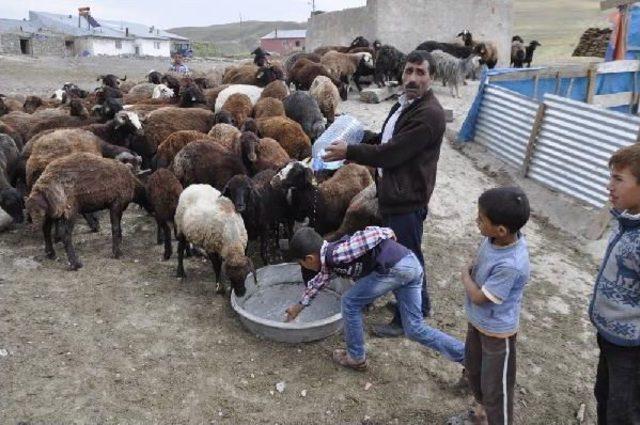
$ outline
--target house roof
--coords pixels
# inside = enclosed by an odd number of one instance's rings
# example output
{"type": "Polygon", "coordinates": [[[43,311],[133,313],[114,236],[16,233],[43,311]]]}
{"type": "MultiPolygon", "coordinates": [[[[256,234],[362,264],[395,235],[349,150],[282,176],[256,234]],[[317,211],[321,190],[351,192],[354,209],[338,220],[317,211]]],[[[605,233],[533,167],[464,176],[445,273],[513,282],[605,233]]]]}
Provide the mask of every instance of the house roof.
{"type": "Polygon", "coordinates": [[[272,39],[293,38],[306,38],[306,30],[275,30],[260,38],[263,39],[272,39]]]}
{"type": "Polygon", "coordinates": [[[174,39],[187,41],[189,39],[158,29],[142,24],[123,21],[101,20],[90,16],[88,17],[76,15],[64,15],[45,12],[29,11],[29,19],[38,25],[58,31],[68,35],[79,37],[88,36],[126,39],[126,28],[129,28],[129,38],[142,38],[162,40],[174,39]]]}
{"type": "Polygon", "coordinates": [[[39,31],[38,26],[29,21],[25,20],[7,19],[0,19],[0,32],[23,32],[34,33],[39,31]]]}

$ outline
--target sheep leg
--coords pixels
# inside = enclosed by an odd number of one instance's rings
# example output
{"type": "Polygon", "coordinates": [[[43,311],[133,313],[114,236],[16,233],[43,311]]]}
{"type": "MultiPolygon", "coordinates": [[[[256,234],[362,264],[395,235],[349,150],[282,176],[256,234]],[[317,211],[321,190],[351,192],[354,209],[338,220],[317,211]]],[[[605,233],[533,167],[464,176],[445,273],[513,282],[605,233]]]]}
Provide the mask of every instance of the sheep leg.
{"type": "Polygon", "coordinates": [[[221,278],[221,274],[222,260],[219,254],[215,253],[209,253],[208,256],[212,264],[215,278],[216,280],[216,292],[223,295],[225,294],[225,288],[224,283],[220,282],[221,278]]]}
{"type": "Polygon", "coordinates": [[[172,254],[171,230],[168,223],[165,222],[161,224],[164,235],[164,254],[163,259],[165,260],[169,260],[172,254]]]}
{"type": "Polygon", "coordinates": [[[178,260],[177,273],[177,277],[181,278],[185,278],[186,276],[184,269],[183,263],[184,255],[187,244],[186,240],[183,235],[178,238],[178,260]]]}
{"type": "Polygon", "coordinates": [[[116,259],[120,258],[122,254],[121,250],[122,232],[121,225],[122,211],[116,207],[112,207],[110,210],[110,215],[112,231],[112,249],[113,255],[116,259]]]}
{"type": "Polygon", "coordinates": [[[52,237],[51,232],[52,234],[52,228],[53,220],[49,216],[45,216],[43,223],[43,231],[45,246],[45,253],[48,259],[55,259],[56,257],[55,251],[53,246],[52,237]]]}
{"type": "Polygon", "coordinates": [[[156,243],[157,245],[161,245],[163,242],[164,238],[163,231],[163,227],[161,221],[156,218],[157,229],[157,233],[156,238],[157,236],[156,243]]]}
{"type": "Polygon", "coordinates": [[[97,233],[99,230],[99,222],[97,216],[93,213],[88,213],[86,214],[82,214],[90,229],[92,233],[97,233]]]}
{"type": "Polygon", "coordinates": [[[261,258],[264,264],[264,265],[268,265],[270,260],[269,253],[269,229],[262,229],[260,236],[260,250],[261,258]]]}
{"type": "Polygon", "coordinates": [[[73,230],[75,223],[74,219],[61,219],[60,223],[63,230],[63,242],[65,250],[66,251],[69,263],[69,270],[74,271],[79,269],[83,267],[83,265],[77,257],[73,243],[72,238],[73,230]]]}

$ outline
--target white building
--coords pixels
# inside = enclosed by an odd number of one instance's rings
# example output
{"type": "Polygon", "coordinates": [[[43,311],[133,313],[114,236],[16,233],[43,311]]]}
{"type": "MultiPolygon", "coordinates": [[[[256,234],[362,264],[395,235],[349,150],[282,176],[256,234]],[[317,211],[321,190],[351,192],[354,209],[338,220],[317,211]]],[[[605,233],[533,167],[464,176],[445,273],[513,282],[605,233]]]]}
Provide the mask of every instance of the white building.
{"type": "Polygon", "coordinates": [[[66,53],[81,56],[108,55],[128,55],[168,57],[174,51],[172,47],[178,45],[182,47],[190,45],[188,39],[156,28],[142,24],[123,21],[96,20],[90,13],[89,8],[79,8],[79,15],[62,15],[45,12],[29,11],[29,22],[38,27],[64,34],[66,53]]]}

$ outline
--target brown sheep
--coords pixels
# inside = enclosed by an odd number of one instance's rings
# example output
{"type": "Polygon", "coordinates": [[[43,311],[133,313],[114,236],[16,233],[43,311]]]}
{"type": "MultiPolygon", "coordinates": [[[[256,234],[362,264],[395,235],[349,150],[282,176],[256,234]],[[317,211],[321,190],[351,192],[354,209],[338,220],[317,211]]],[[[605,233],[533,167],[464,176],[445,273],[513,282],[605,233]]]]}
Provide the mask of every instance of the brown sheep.
{"type": "Polygon", "coordinates": [[[214,125],[207,135],[214,142],[222,146],[229,151],[240,156],[240,149],[237,143],[241,133],[237,128],[229,124],[221,123],[214,125]]]}
{"type": "Polygon", "coordinates": [[[261,136],[271,138],[277,140],[291,158],[301,160],[311,156],[311,143],[309,138],[298,123],[286,117],[271,117],[258,120],[258,128],[261,136]]]}
{"type": "Polygon", "coordinates": [[[52,161],[37,181],[26,203],[27,212],[36,221],[42,220],[46,256],[52,260],[55,256],[51,235],[53,222],[59,222],[63,229],[63,242],[68,258],[70,270],[77,270],[83,266],[76,254],[72,240],[74,221],[78,214],[84,214],[106,209],[110,211],[112,230],[112,251],[115,258],[121,258],[121,243],[122,237],[121,220],[123,212],[132,201],[148,209],[144,186],[133,174],[129,167],[111,159],[102,158],[90,153],[77,153],[52,161]]]}
{"type": "Polygon", "coordinates": [[[344,82],[348,82],[356,72],[361,61],[367,67],[373,71],[374,67],[373,58],[371,54],[366,52],[360,53],[342,53],[335,51],[331,51],[322,56],[321,62],[329,71],[335,79],[338,79],[344,82]]]}
{"type": "Polygon", "coordinates": [[[23,111],[23,103],[19,100],[12,97],[7,97],[3,95],[0,95],[0,117],[8,113],[16,111],[23,111]]]}
{"type": "Polygon", "coordinates": [[[182,148],[193,141],[205,139],[208,137],[207,134],[193,130],[180,130],[169,135],[160,145],[152,161],[152,167],[155,169],[165,168],[169,167],[175,156],[182,148]]]}
{"type": "Polygon", "coordinates": [[[21,151],[24,145],[24,141],[21,135],[11,126],[1,121],[0,122],[0,132],[9,135],[13,139],[19,151],[21,151]]]}
{"type": "Polygon", "coordinates": [[[334,241],[339,239],[345,235],[351,234],[359,230],[363,230],[368,226],[379,226],[384,224],[379,208],[375,183],[371,184],[355,196],[352,199],[346,211],[340,227],[335,231],[324,235],[324,238],[329,241],[334,241]]]}
{"type": "Polygon", "coordinates": [[[239,156],[231,152],[219,144],[206,140],[199,140],[190,143],[181,150],[175,157],[172,165],[172,169],[175,175],[185,188],[192,184],[208,184],[221,191],[231,177],[237,174],[248,174],[239,156]]]}
{"type": "Polygon", "coordinates": [[[498,61],[498,50],[494,42],[485,41],[484,42],[480,42],[474,47],[473,51],[479,55],[481,59],[481,63],[485,63],[489,69],[493,69],[496,65],[498,61]]]}
{"type": "Polygon", "coordinates": [[[172,172],[166,169],[162,168],[150,175],[145,184],[146,187],[149,204],[157,224],[157,244],[164,242],[164,250],[163,259],[166,260],[170,259],[172,252],[172,236],[169,222],[175,227],[174,220],[175,213],[179,198],[183,188],[179,181],[172,172]]]}
{"type": "Polygon", "coordinates": [[[113,145],[105,142],[99,137],[90,131],[81,129],[57,129],[50,132],[39,135],[37,140],[30,146],[28,158],[26,162],[26,182],[28,191],[32,187],[40,175],[51,162],[57,159],[74,153],[83,152],[91,153],[95,155],[121,159],[127,162],[133,161],[135,157],[126,148],[113,145]]]}
{"type": "Polygon", "coordinates": [[[347,95],[347,87],[339,80],[335,78],[325,66],[320,63],[316,63],[304,58],[297,61],[287,79],[287,85],[293,83],[297,90],[309,90],[313,81],[317,76],[322,75],[328,77],[336,86],[340,90],[341,98],[346,101],[347,95]]]}
{"type": "Polygon", "coordinates": [[[284,67],[286,72],[285,75],[288,75],[297,61],[303,58],[307,59],[313,62],[320,63],[321,59],[321,56],[313,53],[299,52],[295,52],[285,58],[284,63],[284,67]]]}
{"type": "Polygon", "coordinates": [[[214,122],[214,116],[213,112],[198,108],[190,108],[164,107],[149,113],[144,122],[144,136],[134,138],[131,143],[131,148],[142,156],[145,164],[149,164],[151,159],[156,152],[158,147],[168,136],[177,131],[182,130],[194,130],[206,133],[210,130],[214,122]]]}
{"type": "Polygon", "coordinates": [[[251,116],[253,109],[253,105],[249,96],[241,93],[235,93],[230,95],[223,105],[222,110],[228,111],[233,117],[236,126],[240,128],[246,119],[251,116]]]}
{"type": "Polygon", "coordinates": [[[289,95],[289,91],[285,83],[281,80],[276,80],[266,85],[260,96],[261,99],[270,97],[282,100],[289,95]]]}
{"type": "Polygon", "coordinates": [[[258,81],[256,75],[260,69],[257,66],[251,63],[246,63],[239,66],[234,66],[234,65],[227,67],[223,76],[222,83],[225,84],[241,84],[258,85],[258,81]]]}
{"type": "Polygon", "coordinates": [[[323,115],[327,120],[328,124],[334,121],[337,108],[340,102],[340,95],[336,86],[332,83],[330,79],[324,76],[318,76],[313,82],[309,92],[312,97],[316,100],[323,115]]]}
{"type": "Polygon", "coordinates": [[[271,97],[267,97],[259,100],[254,107],[253,114],[254,118],[258,119],[276,116],[286,116],[284,107],[282,101],[278,99],[271,97]]]}
{"type": "Polygon", "coordinates": [[[321,56],[321,57],[327,53],[331,51],[334,51],[342,53],[347,53],[351,47],[334,45],[330,45],[328,46],[321,46],[315,49],[312,53],[321,56]]]}
{"type": "Polygon", "coordinates": [[[366,167],[353,163],[344,165],[329,179],[317,185],[312,169],[300,162],[292,162],[282,169],[272,181],[272,185],[286,193],[293,189],[288,200],[291,210],[292,217],[301,222],[307,216],[310,220],[310,225],[316,229],[321,235],[339,228],[349,204],[354,197],[374,181],[366,167]]]}
{"type": "Polygon", "coordinates": [[[271,138],[261,138],[256,149],[256,156],[257,158],[253,166],[252,174],[256,174],[262,171],[271,169],[274,170],[279,170],[292,160],[282,146],[275,140],[271,138]]]}

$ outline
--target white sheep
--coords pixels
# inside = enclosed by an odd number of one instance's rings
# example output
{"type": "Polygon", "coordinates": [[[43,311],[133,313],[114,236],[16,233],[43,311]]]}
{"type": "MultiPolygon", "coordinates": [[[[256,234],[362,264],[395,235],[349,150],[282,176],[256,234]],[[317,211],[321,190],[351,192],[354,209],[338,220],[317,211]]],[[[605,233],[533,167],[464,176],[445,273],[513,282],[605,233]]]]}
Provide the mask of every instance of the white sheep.
{"type": "Polygon", "coordinates": [[[168,98],[172,98],[174,95],[174,91],[170,88],[164,84],[157,84],[153,89],[152,97],[153,99],[168,98]]]}
{"type": "Polygon", "coordinates": [[[341,100],[338,89],[328,77],[320,75],[313,80],[309,93],[317,102],[322,113],[329,123],[333,123],[337,108],[341,100]]]}
{"type": "MultiPolygon", "coordinates": [[[[251,260],[245,254],[248,238],[242,217],[237,213],[231,200],[222,196],[219,191],[209,185],[201,184],[194,184],[184,189],[180,196],[174,219],[176,228],[178,243],[178,264],[177,273],[178,277],[185,277],[183,262],[184,253],[187,247],[187,243],[191,243],[203,249],[207,254],[213,265],[216,281],[221,275],[222,264],[226,273],[237,296],[244,296],[246,289],[244,283],[247,275],[251,272],[256,276],[251,260]]],[[[218,284],[218,292],[224,292],[224,286],[218,284]]]]}
{"type": "Polygon", "coordinates": [[[218,95],[215,102],[215,108],[214,112],[219,112],[229,97],[235,93],[239,93],[247,95],[250,99],[253,107],[255,105],[261,96],[263,89],[257,86],[242,84],[233,84],[221,91],[218,95]]]}

